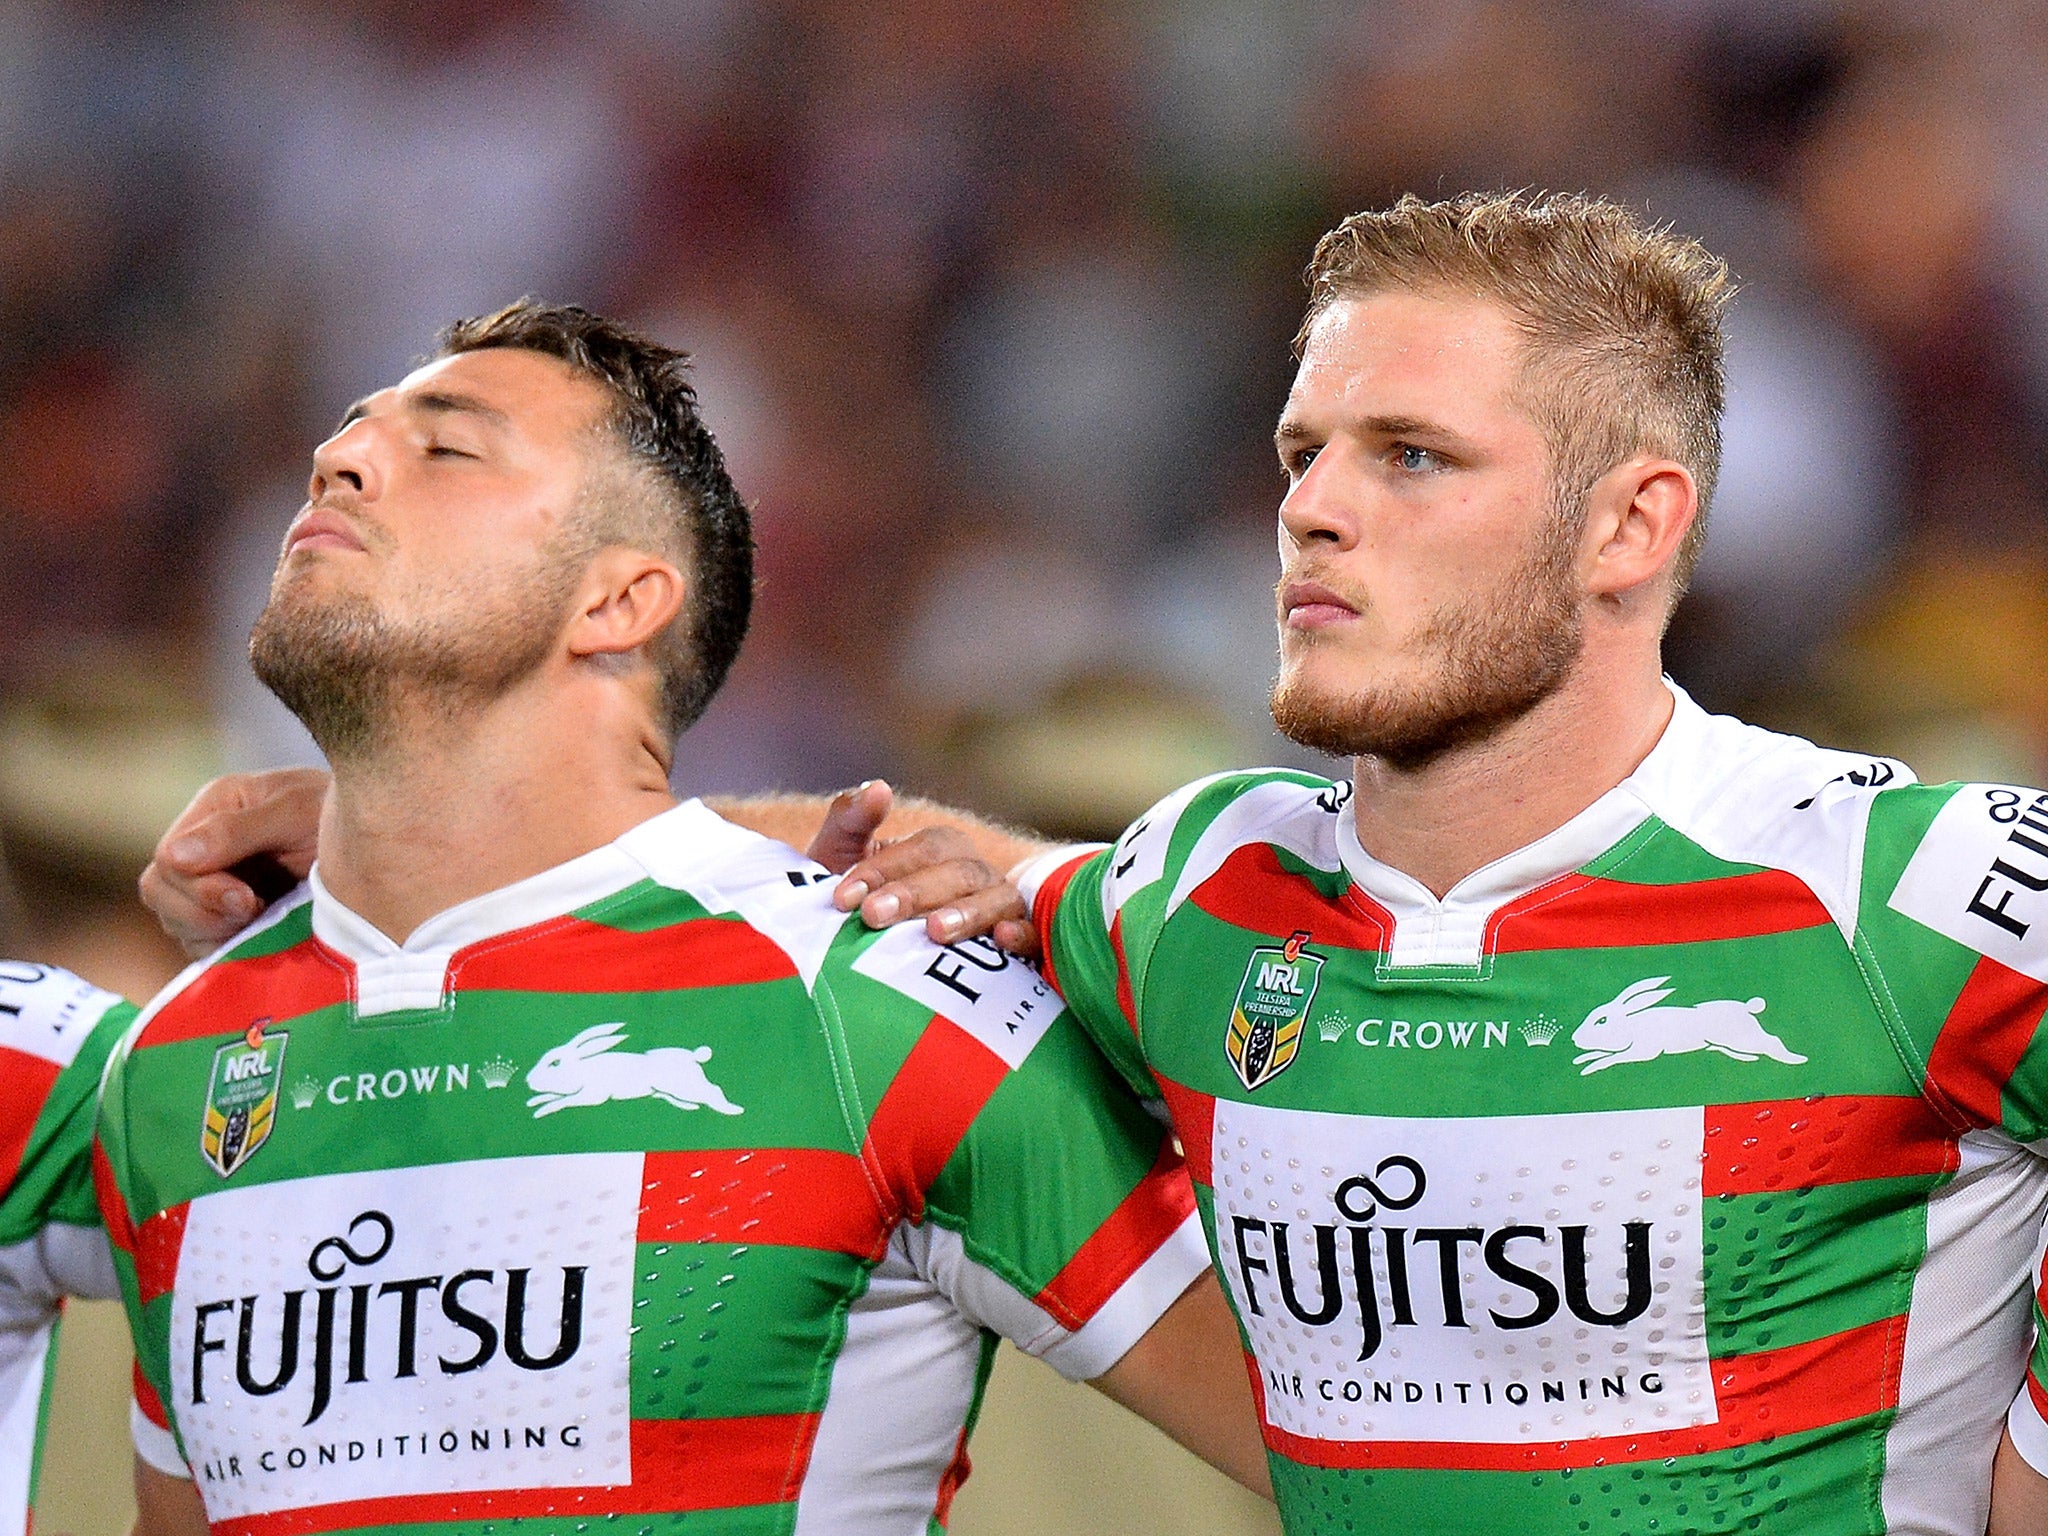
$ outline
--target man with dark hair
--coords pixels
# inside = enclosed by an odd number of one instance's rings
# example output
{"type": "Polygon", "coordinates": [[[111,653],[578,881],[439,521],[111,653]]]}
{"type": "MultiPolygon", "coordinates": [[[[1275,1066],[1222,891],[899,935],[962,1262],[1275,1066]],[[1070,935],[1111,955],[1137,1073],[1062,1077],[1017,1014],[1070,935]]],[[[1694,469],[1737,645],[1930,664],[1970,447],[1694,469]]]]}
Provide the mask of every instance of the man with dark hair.
{"type": "Polygon", "coordinates": [[[449,330],[441,356],[356,405],[320,448],[250,649],[257,672],[304,721],[333,764],[308,884],[154,1000],[109,1065],[99,1119],[101,1198],[135,1333],[146,1507],[167,1510],[188,1467],[187,1521],[225,1531],[413,1526],[484,1532],[503,1519],[689,1516],[690,1530],[897,1534],[943,1525],[998,1334],[1142,1412],[1254,1488],[1265,1483],[1246,1379],[1176,1150],[1036,975],[991,945],[941,949],[910,928],[877,934],[834,911],[825,870],[669,791],[672,727],[698,714],[737,650],[749,601],[748,523],[674,354],[586,312],[525,303],[449,330]]]}

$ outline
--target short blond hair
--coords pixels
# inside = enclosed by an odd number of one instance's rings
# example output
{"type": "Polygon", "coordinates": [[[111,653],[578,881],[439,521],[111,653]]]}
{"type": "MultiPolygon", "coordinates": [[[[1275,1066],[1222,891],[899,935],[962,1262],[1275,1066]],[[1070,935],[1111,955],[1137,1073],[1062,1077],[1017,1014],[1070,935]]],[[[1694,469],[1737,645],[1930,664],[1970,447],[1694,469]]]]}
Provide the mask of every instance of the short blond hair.
{"type": "Polygon", "coordinates": [[[1294,346],[1298,357],[1317,318],[1336,301],[1390,290],[1441,291],[1494,299],[1516,314],[1529,340],[1523,387],[1528,409],[1548,441],[1561,508],[1574,509],[1597,478],[1635,453],[1668,457],[1690,470],[1698,489],[1698,514],[1673,563],[1674,595],[1684,590],[1698,561],[1720,462],[1720,421],[1725,397],[1723,315],[1735,290],[1727,266],[1695,241],[1643,223],[1619,204],[1580,194],[1468,193],[1433,203],[1409,193],[1387,210],[1353,214],[1319,240],[1306,276],[1311,298],[1294,346]]]}

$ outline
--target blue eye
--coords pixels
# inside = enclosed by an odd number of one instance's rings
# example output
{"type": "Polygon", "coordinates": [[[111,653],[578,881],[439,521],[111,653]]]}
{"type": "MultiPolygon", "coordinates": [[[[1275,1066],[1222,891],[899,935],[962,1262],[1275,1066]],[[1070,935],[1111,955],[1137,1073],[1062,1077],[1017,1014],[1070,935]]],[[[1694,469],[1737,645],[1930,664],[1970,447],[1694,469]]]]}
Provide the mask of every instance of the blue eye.
{"type": "Polygon", "coordinates": [[[1437,466],[1440,462],[1437,455],[1429,449],[1401,443],[1396,450],[1401,469],[1413,473],[1419,473],[1437,466]]]}

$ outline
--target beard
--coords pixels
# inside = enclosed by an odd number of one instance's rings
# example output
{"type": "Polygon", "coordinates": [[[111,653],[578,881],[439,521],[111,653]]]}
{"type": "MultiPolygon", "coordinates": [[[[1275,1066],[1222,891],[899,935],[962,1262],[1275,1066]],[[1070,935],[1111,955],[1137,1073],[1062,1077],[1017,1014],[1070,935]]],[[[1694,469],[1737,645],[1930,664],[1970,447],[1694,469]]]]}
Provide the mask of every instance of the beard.
{"type": "Polygon", "coordinates": [[[573,571],[549,561],[516,591],[486,603],[465,596],[442,605],[451,616],[396,622],[361,595],[318,597],[307,590],[308,581],[281,574],[251,633],[249,656],[254,675],[302,722],[331,764],[360,763],[381,756],[393,745],[405,704],[451,719],[490,703],[536,672],[553,653],[573,571]]]}
{"type": "Polygon", "coordinates": [[[1376,757],[1402,772],[1420,768],[1455,749],[1488,739],[1554,694],[1570,674],[1583,648],[1583,623],[1573,577],[1580,519],[1555,514],[1547,520],[1527,559],[1492,592],[1445,607],[1423,626],[1412,647],[1435,662],[1433,674],[1417,685],[1369,685],[1349,694],[1319,689],[1284,669],[1271,694],[1273,721],[1287,738],[1312,749],[1342,757],[1376,757]]]}

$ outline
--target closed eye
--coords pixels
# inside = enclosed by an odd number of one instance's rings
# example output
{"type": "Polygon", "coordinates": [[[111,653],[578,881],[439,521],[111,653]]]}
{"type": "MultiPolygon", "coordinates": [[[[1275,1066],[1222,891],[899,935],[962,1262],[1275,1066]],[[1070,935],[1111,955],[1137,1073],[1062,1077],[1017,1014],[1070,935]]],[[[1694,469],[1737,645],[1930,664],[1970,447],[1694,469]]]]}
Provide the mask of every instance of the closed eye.
{"type": "Polygon", "coordinates": [[[478,459],[479,455],[444,445],[428,445],[425,451],[428,457],[454,457],[470,459],[478,459]]]}

